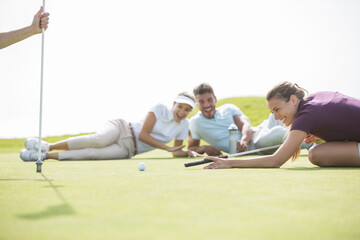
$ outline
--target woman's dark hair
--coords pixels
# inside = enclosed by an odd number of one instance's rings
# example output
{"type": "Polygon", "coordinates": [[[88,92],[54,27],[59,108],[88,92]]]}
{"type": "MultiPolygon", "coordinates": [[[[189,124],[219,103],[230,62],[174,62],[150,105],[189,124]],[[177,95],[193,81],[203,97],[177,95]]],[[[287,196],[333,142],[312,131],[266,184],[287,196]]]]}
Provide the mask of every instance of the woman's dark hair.
{"type": "Polygon", "coordinates": [[[296,84],[295,84],[285,81],[275,86],[268,92],[266,96],[266,100],[268,101],[273,98],[276,97],[287,102],[290,100],[290,95],[295,95],[298,99],[302,100],[306,98],[308,94],[308,91],[303,88],[300,87],[296,84]]]}

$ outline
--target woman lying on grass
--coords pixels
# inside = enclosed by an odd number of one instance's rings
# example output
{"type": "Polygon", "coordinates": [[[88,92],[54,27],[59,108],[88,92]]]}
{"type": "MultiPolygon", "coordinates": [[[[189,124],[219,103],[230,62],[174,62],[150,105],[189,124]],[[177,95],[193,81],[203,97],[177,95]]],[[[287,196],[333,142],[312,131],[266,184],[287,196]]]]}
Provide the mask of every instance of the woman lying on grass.
{"type": "Polygon", "coordinates": [[[286,126],[291,127],[287,138],[280,148],[272,155],[248,159],[232,159],[224,160],[220,158],[212,157],[205,157],[204,160],[211,160],[215,162],[203,168],[209,169],[226,168],[277,168],[281,166],[290,158],[294,160],[299,156],[301,143],[305,140],[307,144],[312,143],[320,139],[326,142],[315,146],[310,149],[308,157],[311,163],[321,167],[360,167],[360,100],[335,92],[319,92],[306,96],[307,91],[293,83],[285,82],[276,86],[268,92],[266,98],[269,109],[274,114],[275,118],[281,120],[286,126]]]}
{"type": "MultiPolygon", "coordinates": [[[[108,121],[102,128],[94,134],[79,136],[71,138],[51,144],[44,141],[41,142],[42,160],[48,159],[69,160],[95,160],[118,159],[127,159],[139,153],[147,152],[156,148],[162,149],[172,153],[174,157],[194,156],[192,151],[183,151],[183,140],[187,138],[189,122],[186,118],[195,106],[195,101],[194,97],[186,93],[180,93],[175,99],[171,109],[162,104],[155,105],[148,113],[144,121],[133,123],[129,123],[124,120],[120,119],[108,121]],[[174,139],[174,147],[164,145],[174,139]],[[48,152],[53,150],[66,150],[58,152],[48,152]]],[[[23,161],[36,161],[38,157],[39,140],[35,138],[30,138],[25,140],[25,149],[20,152],[20,156],[23,161]]]]}

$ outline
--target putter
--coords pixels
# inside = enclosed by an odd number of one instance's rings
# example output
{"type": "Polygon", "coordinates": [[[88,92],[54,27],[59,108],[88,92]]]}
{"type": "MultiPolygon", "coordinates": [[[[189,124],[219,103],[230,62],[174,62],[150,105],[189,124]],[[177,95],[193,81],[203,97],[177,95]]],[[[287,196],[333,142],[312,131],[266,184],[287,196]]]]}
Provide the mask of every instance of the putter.
{"type": "MultiPolygon", "coordinates": [[[[233,154],[220,156],[219,158],[226,158],[238,156],[248,155],[250,154],[259,152],[273,149],[278,148],[282,145],[273,145],[275,146],[266,147],[252,150],[233,154]]],[[[212,162],[214,161],[208,160],[200,160],[202,161],[197,161],[186,163],[184,165],[185,167],[189,167],[203,164],[212,162]]]]}
{"type": "MultiPolygon", "coordinates": [[[[41,157],[41,148],[42,128],[42,115],[43,89],[43,78],[44,58],[44,40],[45,30],[46,29],[42,28],[42,38],[41,57],[41,71],[40,90],[40,105],[39,124],[39,146],[38,155],[38,159],[36,162],[37,168],[36,172],[41,173],[42,169],[42,165],[43,163],[41,157]]],[[[43,0],[43,12],[45,12],[45,0],[43,0]]]]}

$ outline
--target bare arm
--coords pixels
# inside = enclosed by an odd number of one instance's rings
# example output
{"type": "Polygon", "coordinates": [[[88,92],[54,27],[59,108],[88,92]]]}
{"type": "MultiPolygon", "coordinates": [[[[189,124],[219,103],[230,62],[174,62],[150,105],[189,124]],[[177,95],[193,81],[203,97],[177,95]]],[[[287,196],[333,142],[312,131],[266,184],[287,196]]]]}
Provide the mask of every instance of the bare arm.
{"type": "Polygon", "coordinates": [[[199,154],[203,154],[205,153],[210,156],[217,156],[221,155],[221,151],[219,148],[212,146],[200,146],[200,140],[195,140],[192,138],[190,133],[189,132],[188,139],[188,150],[194,151],[199,154]]]}
{"type": "Polygon", "coordinates": [[[42,32],[42,28],[47,29],[48,25],[49,15],[49,13],[42,13],[42,6],[39,11],[34,15],[33,21],[31,25],[20,29],[8,32],[2,33],[0,33],[0,49],[4,48],[8,46],[23,40],[35,34],[40,33],[42,32]]]}
{"type": "Polygon", "coordinates": [[[278,168],[284,164],[298,149],[306,136],[305,132],[298,130],[294,130],[289,133],[289,135],[286,140],[278,150],[272,155],[259,157],[255,158],[245,159],[233,159],[223,160],[220,158],[210,157],[206,157],[203,159],[215,161],[213,163],[205,167],[205,168],[209,169],[224,168],[278,168]]]}
{"type": "MultiPolygon", "coordinates": [[[[191,150],[185,151],[184,151],[180,149],[181,150],[179,150],[172,152],[173,157],[205,157],[191,150]]],[[[183,140],[175,140],[174,143],[174,147],[175,147],[183,145],[183,140]]]]}
{"type": "Polygon", "coordinates": [[[234,119],[234,121],[240,131],[241,131],[242,135],[241,139],[238,142],[238,147],[237,151],[240,152],[246,151],[248,147],[248,145],[252,138],[252,132],[250,120],[245,115],[239,116],[241,115],[237,115],[233,117],[234,119]]]}
{"type": "Polygon", "coordinates": [[[140,140],[148,144],[153,147],[172,152],[179,150],[185,146],[183,145],[182,145],[174,147],[170,147],[162,143],[151,136],[150,134],[156,122],[156,117],[154,113],[153,112],[149,112],[144,122],[139,134],[139,140],[140,140]]]}

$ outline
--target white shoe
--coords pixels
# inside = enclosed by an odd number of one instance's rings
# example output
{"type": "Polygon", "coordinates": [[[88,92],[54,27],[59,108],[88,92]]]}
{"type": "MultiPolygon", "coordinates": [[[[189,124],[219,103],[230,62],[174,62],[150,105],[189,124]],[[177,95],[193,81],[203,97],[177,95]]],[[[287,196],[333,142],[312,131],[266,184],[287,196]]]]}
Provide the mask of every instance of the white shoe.
{"type": "MultiPolygon", "coordinates": [[[[36,138],[27,138],[25,141],[25,145],[26,149],[30,150],[34,150],[38,151],[39,147],[39,140],[36,138]]],[[[47,142],[42,140],[41,143],[41,151],[44,152],[48,152],[50,147],[50,146],[47,142]]]]}
{"type": "MultiPolygon", "coordinates": [[[[24,161],[37,161],[38,159],[38,151],[33,150],[23,149],[20,153],[20,158],[24,161]]],[[[46,159],[46,154],[47,153],[43,152],[41,154],[41,159],[42,161],[46,159]]]]}

